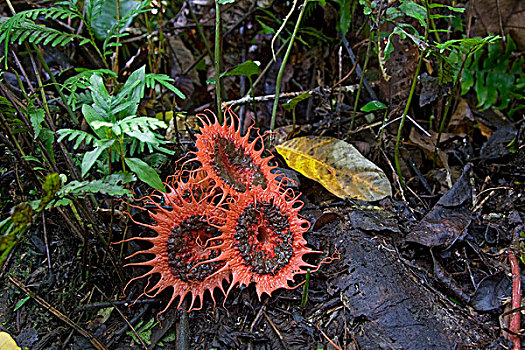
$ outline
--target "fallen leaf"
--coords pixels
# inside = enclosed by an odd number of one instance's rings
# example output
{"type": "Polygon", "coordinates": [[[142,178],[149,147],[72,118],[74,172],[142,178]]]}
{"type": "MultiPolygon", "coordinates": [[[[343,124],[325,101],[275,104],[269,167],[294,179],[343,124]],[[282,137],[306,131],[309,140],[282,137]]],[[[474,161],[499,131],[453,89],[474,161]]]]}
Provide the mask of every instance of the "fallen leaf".
{"type": "Polygon", "coordinates": [[[16,343],[14,339],[8,333],[4,332],[0,332],[0,349],[7,350],[19,350],[21,349],[16,343]]]}
{"type": "Polygon", "coordinates": [[[305,176],[321,183],[325,188],[338,197],[343,198],[355,198],[368,201],[376,201],[392,194],[390,182],[383,171],[376,165],[361,155],[355,147],[344,141],[330,137],[307,136],[293,139],[276,146],[276,150],[286,161],[289,166],[305,176]]]}

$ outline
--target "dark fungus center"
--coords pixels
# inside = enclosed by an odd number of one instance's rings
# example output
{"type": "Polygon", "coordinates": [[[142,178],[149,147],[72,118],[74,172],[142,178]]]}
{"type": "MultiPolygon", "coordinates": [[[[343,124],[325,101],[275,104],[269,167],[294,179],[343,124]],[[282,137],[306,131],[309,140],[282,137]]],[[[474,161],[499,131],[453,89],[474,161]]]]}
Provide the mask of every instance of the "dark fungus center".
{"type": "MultiPolygon", "coordinates": [[[[171,270],[172,274],[178,277],[185,282],[192,281],[202,281],[223,266],[224,262],[216,262],[206,263],[195,266],[200,262],[217,257],[221,252],[217,249],[212,249],[206,250],[205,248],[210,238],[219,236],[221,233],[218,229],[210,225],[204,217],[193,215],[186,219],[172,229],[167,242],[168,263],[171,270]]],[[[212,241],[213,246],[220,244],[220,241],[212,241]]]]}
{"type": "Polygon", "coordinates": [[[215,141],[214,150],[214,156],[213,168],[217,175],[226,183],[239,192],[244,192],[252,186],[260,185],[262,188],[266,188],[266,178],[258,165],[254,161],[250,155],[246,153],[242,147],[236,147],[235,143],[231,140],[218,136],[215,141]]]}
{"type": "Polygon", "coordinates": [[[237,223],[235,236],[235,243],[244,261],[245,266],[251,266],[253,272],[260,274],[274,274],[284,267],[288,264],[293,254],[293,234],[290,229],[289,218],[283,215],[280,209],[272,203],[264,201],[248,205],[240,215],[237,223]]]}

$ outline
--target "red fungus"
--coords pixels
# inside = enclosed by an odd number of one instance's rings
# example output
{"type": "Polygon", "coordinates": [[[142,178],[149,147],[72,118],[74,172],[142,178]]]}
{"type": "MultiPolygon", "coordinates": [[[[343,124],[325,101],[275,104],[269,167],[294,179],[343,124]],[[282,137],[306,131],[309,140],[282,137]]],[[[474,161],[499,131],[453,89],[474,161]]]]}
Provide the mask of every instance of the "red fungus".
{"type": "Polygon", "coordinates": [[[153,245],[151,248],[139,251],[126,258],[130,258],[138,254],[154,254],[153,259],[144,262],[130,263],[125,266],[150,266],[150,270],[141,276],[133,278],[128,284],[134,280],[160,273],[160,278],[153,286],[147,285],[142,295],[154,297],[170,286],[174,289],[168,304],[160,313],[165,312],[176,298],[180,297],[177,308],[181,308],[182,301],[189,292],[192,296],[189,311],[201,308],[205,291],[209,291],[215,304],[213,290],[218,286],[224,294],[222,282],[229,279],[229,272],[224,262],[205,262],[220,255],[218,247],[220,240],[209,240],[223,234],[215,227],[222,212],[208,202],[206,197],[201,198],[199,193],[192,184],[193,179],[189,182],[174,182],[166,185],[169,192],[165,193],[156,191],[153,195],[149,196],[146,204],[153,204],[156,208],[148,212],[155,223],[153,225],[137,223],[153,230],[158,234],[154,237],[134,237],[124,241],[138,240],[149,242],[153,245]],[[200,306],[196,307],[195,302],[198,298],[200,306]]]}
{"type": "Polygon", "coordinates": [[[275,167],[268,164],[272,156],[263,158],[264,144],[257,151],[256,146],[257,142],[263,143],[261,136],[250,142],[249,136],[253,126],[249,128],[245,136],[240,136],[238,117],[229,110],[230,120],[220,124],[213,113],[211,117],[204,115],[199,116],[203,124],[198,135],[195,145],[197,149],[196,156],[192,161],[198,161],[201,165],[198,170],[205,170],[208,176],[215,184],[215,188],[219,188],[223,191],[224,196],[231,195],[235,196],[249,191],[257,187],[264,189],[269,188],[277,190],[280,184],[275,180],[279,175],[270,172],[275,167]]]}
{"type": "Polygon", "coordinates": [[[228,292],[238,283],[245,285],[255,282],[257,295],[261,298],[262,292],[270,295],[275,290],[280,288],[293,289],[289,285],[289,281],[293,281],[295,275],[305,273],[304,267],[317,267],[303,261],[303,255],[310,253],[322,253],[307,248],[303,234],[309,229],[309,223],[297,215],[303,203],[292,196],[278,193],[269,189],[264,190],[258,189],[241,195],[229,205],[229,209],[226,213],[226,219],[221,235],[217,239],[223,242],[216,247],[222,251],[219,257],[209,260],[213,262],[225,262],[225,266],[218,272],[229,269],[233,275],[231,285],[228,292]]]}
{"type": "Polygon", "coordinates": [[[138,223],[157,232],[156,237],[136,237],[125,241],[140,240],[150,242],[153,247],[133,253],[129,258],[139,254],[153,254],[154,258],[145,262],[127,264],[152,267],[148,272],[130,281],[160,273],[160,279],[151,288],[148,282],[143,294],[153,297],[169,287],[173,287],[173,294],[163,312],[179,297],[178,309],[189,292],[192,296],[189,311],[196,309],[195,302],[198,298],[202,307],[204,293],[208,289],[213,299],[213,290],[218,286],[224,294],[223,281],[232,281],[226,294],[238,283],[245,285],[255,282],[259,300],[264,292],[270,295],[275,290],[281,288],[291,289],[290,283],[297,274],[304,274],[307,267],[319,268],[303,261],[304,254],[321,252],[308,249],[303,234],[309,229],[309,223],[297,214],[303,205],[290,190],[283,191],[277,175],[270,171],[276,167],[268,165],[272,156],[262,158],[264,147],[261,136],[250,142],[249,137],[251,126],[245,136],[240,136],[238,117],[229,109],[230,120],[222,125],[215,118],[201,115],[202,126],[196,142],[196,157],[188,162],[197,161],[201,166],[188,173],[174,175],[166,194],[158,191],[147,197],[147,204],[156,208],[148,212],[155,223],[151,225],[138,223]],[[258,142],[262,144],[260,149],[255,149],[258,142]]]}

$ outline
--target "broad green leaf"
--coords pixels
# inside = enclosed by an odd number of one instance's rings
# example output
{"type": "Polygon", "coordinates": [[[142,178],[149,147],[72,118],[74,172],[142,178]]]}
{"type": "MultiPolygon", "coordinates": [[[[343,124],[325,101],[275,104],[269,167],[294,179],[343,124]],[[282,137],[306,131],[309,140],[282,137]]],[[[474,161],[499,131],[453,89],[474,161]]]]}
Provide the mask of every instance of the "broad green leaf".
{"type": "Polygon", "coordinates": [[[92,74],[90,78],[90,85],[91,83],[90,89],[93,100],[98,107],[106,112],[108,112],[111,108],[111,101],[112,99],[107,90],[103,81],[102,77],[96,74],[92,74]]]}
{"type": "MultiPolygon", "coordinates": [[[[349,30],[352,18],[351,15],[351,7],[354,0],[336,0],[335,2],[339,4],[340,8],[339,13],[339,18],[338,27],[344,37],[349,30]]],[[[367,8],[365,5],[365,12],[366,12],[367,8]]],[[[371,13],[371,10],[370,13],[365,13],[367,15],[371,13]]]]}
{"type": "Polygon", "coordinates": [[[103,129],[99,129],[95,128],[92,126],[94,122],[105,122],[106,120],[99,114],[98,114],[92,106],[86,104],[82,106],[82,112],[86,121],[90,126],[98,137],[100,138],[104,138],[105,136],[105,132],[103,129]]]}
{"type": "Polygon", "coordinates": [[[386,106],[386,105],[379,101],[375,100],[368,102],[366,105],[361,108],[361,111],[368,112],[384,109],[388,108],[386,106]]]}
{"type": "Polygon", "coordinates": [[[40,132],[39,137],[52,160],[54,161],[55,159],[53,148],[55,141],[55,132],[47,128],[42,128],[40,132]]]}
{"type": "Polygon", "coordinates": [[[96,143],[97,145],[95,149],[91,151],[84,154],[81,165],[82,177],[86,175],[87,173],[95,163],[100,156],[101,156],[102,152],[106,151],[108,147],[111,147],[115,140],[103,140],[101,141],[97,140],[96,143]]]}
{"type": "Polygon", "coordinates": [[[418,20],[421,26],[424,27],[426,26],[426,11],[425,7],[422,6],[417,4],[413,1],[408,1],[404,0],[406,1],[402,1],[402,3],[399,7],[399,11],[400,10],[408,16],[412,17],[418,20]]]}
{"type": "Polygon", "coordinates": [[[375,201],[391,195],[391,186],[385,174],[380,168],[360,154],[358,150],[350,144],[338,139],[330,137],[318,137],[314,136],[296,138],[285,142],[280,145],[276,146],[276,150],[286,161],[289,166],[307,177],[317,181],[335,195],[341,198],[355,198],[368,201],[375,201]]]}
{"type": "Polygon", "coordinates": [[[283,104],[283,106],[287,111],[291,111],[295,108],[298,103],[304,100],[309,98],[311,95],[310,91],[299,95],[291,99],[287,102],[283,104]]]}
{"type": "Polygon", "coordinates": [[[221,77],[230,76],[237,76],[239,75],[248,77],[259,74],[260,61],[254,61],[248,60],[238,65],[232,69],[228,71],[221,74],[221,77]]]}
{"type": "MultiPolygon", "coordinates": [[[[100,11],[92,16],[90,25],[93,27],[96,38],[100,40],[106,39],[108,32],[117,22],[117,0],[102,0],[102,4],[100,11]]],[[[141,1],[131,0],[118,0],[118,12],[119,18],[124,18],[130,14],[139,7],[141,1]]],[[[128,27],[134,17],[130,15],[130,17],[123,26],[124,28],[128,27]]],[[[93,2],[101,2],[100,0],[86,0],[86,8],[93,2]]]]}
{"type": "Polygon", "coordinates": [[[139,179],[156,189],[166,192],[166,190],[162,181],[156,171],[145,162],[137,158],[126,158],[125,161],[126,165],[137,175],[139,179]]]}
{"type": "Polygon", "coordinates": [[[123,103],[130,103],[126,108],[119,110],[119,120],[129,116],[136,114],[140,100],[144,97],[145,82],[146,78],[145,71],[145,66],[142,66],[131,74],[122,88],[117,95],[113,106],[114,110],[118,108],[118,105],[122,103],[121,101],[126,101],[123,103]]]}

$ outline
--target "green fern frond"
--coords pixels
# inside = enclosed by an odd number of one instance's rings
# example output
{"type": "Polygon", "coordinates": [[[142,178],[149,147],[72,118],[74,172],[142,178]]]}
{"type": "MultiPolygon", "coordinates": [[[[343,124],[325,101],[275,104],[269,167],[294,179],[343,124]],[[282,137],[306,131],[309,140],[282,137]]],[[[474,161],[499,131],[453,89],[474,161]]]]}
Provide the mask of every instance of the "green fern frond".
{"type": "Polygon", "coordinates": [[[87,193],[103,193],[112,196],[116,196],[131,195],[130,190],[126,189],[124,185],[131,182],[136,181],[136,177],[131,173],[118,172],[107,176],[99,180],[89,181],[71,181],[60,189],[57,193],[57,197],[63,197],[68,195],[75,196],[83,195],[87,193]]]}
{"type": "Polygon", "coordinates": [[[80,17],[79,13],[73,11],[69,8],[65,7],[64,8],[60,7],[51,7],[49,8],[43,8],[35,9],[24,11],[19,13],[18,16],[23,19],[30,19],[35,20],[39,17],[55,19],[76,18],[80,17]]]}
{"type": "Polygon", "coordinates": [[[156,83],[158,83],[165,87],[169,90],[176,94],[179,98],[184,99],[186,98],[184,94],[177,88],[173,85],[174,79],[164,74],[158,74],[150,73],[146,74],[145,81],[146,87],[150,88],[154,88],[156,83]]]}
{"type": "Polygon", "coordinates": [[[86,145],[93,144],[95,140],[95,137],[88,133],[80,130],[68,129],[63,129],[56,131],[59,136],[57,142],[61,142],[65,137],[68,141],[77,140],[73,146],[75,150],[79,147],[82,142],[86,142],[86,145]]]}
{"type": "MultiPolygon", "coordinates": [[[[20,44],[26,40],[31,43],[55,46],[59,45],[64,46],[72,40],[76,39],[85,40],[82,36],[67,33],[41,25],[36,24],[30,20],[46,13],[51,17],[55,15],[59,17],[67,13],[53,7],[53,11],[34,10],[24,11],[15,15],[0,25],[0,45],[5,45],[4,57],[0,58],[5,60],[8,55],[9,44],[17,42],[20,44]]],[[[72,13],[67,11],[68,15],[72,13]]]]}

